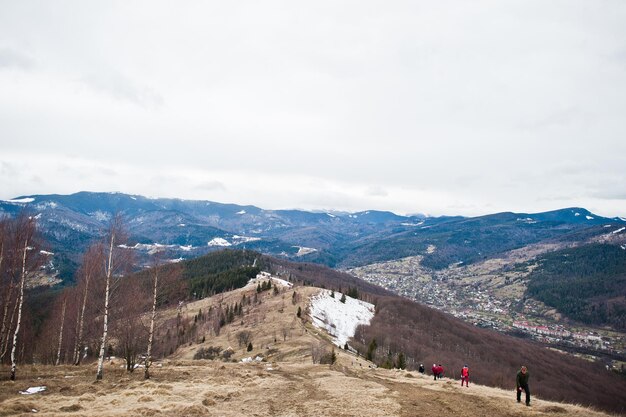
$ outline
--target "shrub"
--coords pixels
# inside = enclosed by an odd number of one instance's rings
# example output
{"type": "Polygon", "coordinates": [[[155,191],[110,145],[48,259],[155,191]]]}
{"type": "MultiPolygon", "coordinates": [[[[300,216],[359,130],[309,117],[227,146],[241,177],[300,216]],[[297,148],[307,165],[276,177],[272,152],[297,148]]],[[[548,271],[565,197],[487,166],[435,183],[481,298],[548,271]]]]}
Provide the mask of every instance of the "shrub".
{"type": "Polygon", "coordinates": [[[216,346],[218,347],[210,346],[206,348],[203,347],[197,350],[193,358],[194,360],[203,359],[208,359],[213,360],[217,357],[218,357],[221,351],[222,351],[222,347],[216,346]]]}

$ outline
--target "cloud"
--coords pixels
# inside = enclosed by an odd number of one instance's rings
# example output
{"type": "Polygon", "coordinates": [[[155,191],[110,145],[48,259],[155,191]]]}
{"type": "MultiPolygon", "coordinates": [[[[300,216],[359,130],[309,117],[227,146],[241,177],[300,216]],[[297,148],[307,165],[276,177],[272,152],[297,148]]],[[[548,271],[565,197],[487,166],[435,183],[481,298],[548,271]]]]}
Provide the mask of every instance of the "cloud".
{"type": "Polygon", "coordinates": [[[215,191],[217,190],[222,191],[226,191],[226,187],[225,186],[222,182],[216,181],[207,181],[201,183],[194,187],[198,190],[207,191],[215,191]]]}
{"type": "Polygon", "coordinates": [[[370,196],[379,197],[384,197],[388,196],[388,192],[382,187],[376,186],[371,186],[373,187],[369,187],[366,191],[366,195],[370,196]]]}
{"type": "Polygon", "coordinates": [[[138,84],[120,73],[113,71],[92,73],[83,77],[80,82],[97,92],[106,94],[115,99],[121,101],[126,101],[147,109],[155,109],[161,107],[164,102],[163,97],[151,88],[138,84]]]}
{"type": "Polygon", "coordinates": [[[29,70],[33,69],[36,65],[34,59],[27,54],[7,47],[0,47],[0,69],[5,68],[10,68],[24,70],[29,70]]]}

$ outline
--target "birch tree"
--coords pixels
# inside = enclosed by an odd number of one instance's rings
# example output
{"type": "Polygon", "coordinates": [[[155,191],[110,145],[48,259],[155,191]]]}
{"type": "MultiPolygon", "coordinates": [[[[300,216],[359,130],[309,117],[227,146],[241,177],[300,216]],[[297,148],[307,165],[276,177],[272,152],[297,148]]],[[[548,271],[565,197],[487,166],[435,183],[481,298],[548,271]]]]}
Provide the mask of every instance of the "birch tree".
{"type": "Polygon", "coordinates": [[[80,295],[80,304],[77,310],[76,327],[76,335],[73,353],[73,361],[74,365],[80,365],[82,359],[84,347],[84,340],[85,318],[87,311],[88,300],[94,298],[94,286],[92,282],[98,275],[99,269],[104,262],[103,256],[104,252],[101,242],[90,246],[84,255],[82,264],[77,273],[78,277],[77,291],[80,295]]]}
{"type": "Polygon", "coordinates": [[[150,376],[149,370],[152,364],[152,350],[153,346],[158,302],[169,291],[170,296],[180,294],[180,289],[178,283],[182,274],[182,271],[179,265],[171,265],[166,268],[163,267],[161,254],[158,252],[153,255],[153,264],[150,271],[152,296],[152,307],[150,316],[150,320],[147,349],[144,364],[144,378],[149,380],[150,376]]]}
{"type": "Polygon", "coordinates": [[[106,237],[106,255],[104,261],[104,272],[105,288],[104,299],[103,322],[103,328],[98,359],[96,379],[100,381],[103,377],[103,371],[104,359],[109,328],[109,317],[111,297],[116,286],[118,274],[128,267],[130,260],[128,251],[119,246],[126,240],[126,235],[120,215],[115,215],[111,221],[106,237]]]}
{"type": "Polygon", "coordinates": [[[61,361],[61,355],[63,343],[63,333],[65,321],[67,301],[67,291],[63,298],[60,327],[59,334],[57,355],[55,365],[59,365],[61,361]]]}
{"type": "Polygon", "coordinates": [[[13,335],[11,354],[11,366],[10,379],[14,381],[16,377],[17,359],[16,355],[18,343],[18,338],[21,325],[23,305],[24,305],[24,292],[26,280],[36,268],[38,259],[38,254],[37,245],[35,240],[36,222],[34,218],[22,213],[16,220],[16,236],[15,243],[18,245],[21,258],[21,267],[17,307],[17,316],[15,329],[13,335]]]}
{"type": "Polygon", "coordinates": [[[8,219],[1,219],[0,224],[0,305],[2,317],[0,327],[0,362],[4,358],[8,344],[8,338],[9,332],[7,328],[8,315],[12,301],[12,293],[14,286],[14,275],[10,269],[6,264],[7,254],[10,239],[9,236],[10,224],[8,219]]]}

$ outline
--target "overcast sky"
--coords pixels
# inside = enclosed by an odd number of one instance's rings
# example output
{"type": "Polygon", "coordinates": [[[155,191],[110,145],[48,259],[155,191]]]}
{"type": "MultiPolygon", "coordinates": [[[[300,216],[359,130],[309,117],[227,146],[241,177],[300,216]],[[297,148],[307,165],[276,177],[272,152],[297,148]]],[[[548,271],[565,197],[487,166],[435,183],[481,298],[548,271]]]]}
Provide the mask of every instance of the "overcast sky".
{"type": "Polygon", "coordinates": [[[605,216],[626,216],[626,1],[612,1],[363,1],[219,1],[0,1],[0,200],[31,194],[115,191],[158,197],[174,197],[256,205],[268,209],[285,208],[357,210],[377,209],[408,213],[477,215],[502,211],[534,212],[578,205],[605,216]]]}

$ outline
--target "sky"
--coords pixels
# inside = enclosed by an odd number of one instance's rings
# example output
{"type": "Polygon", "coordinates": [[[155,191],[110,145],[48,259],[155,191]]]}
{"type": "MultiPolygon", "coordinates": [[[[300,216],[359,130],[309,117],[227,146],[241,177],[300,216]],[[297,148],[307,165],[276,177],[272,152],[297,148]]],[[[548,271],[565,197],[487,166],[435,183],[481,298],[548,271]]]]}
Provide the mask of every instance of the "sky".
{"type": "Polygon", "coordinates": [[[626,216],[626,2],[620,0],[506,1],[250,1],[0,1],[0,200],[24,195],[103,191],[253,205],[266,209],[346,210],[388,210],[399,214],[476,215],[505,211],[532,213],[578,205],[603,216],[626,216]]]}

